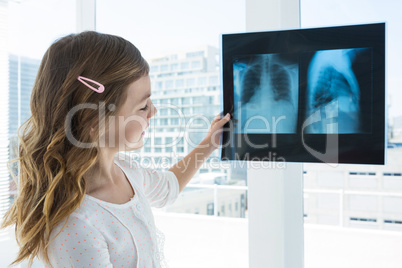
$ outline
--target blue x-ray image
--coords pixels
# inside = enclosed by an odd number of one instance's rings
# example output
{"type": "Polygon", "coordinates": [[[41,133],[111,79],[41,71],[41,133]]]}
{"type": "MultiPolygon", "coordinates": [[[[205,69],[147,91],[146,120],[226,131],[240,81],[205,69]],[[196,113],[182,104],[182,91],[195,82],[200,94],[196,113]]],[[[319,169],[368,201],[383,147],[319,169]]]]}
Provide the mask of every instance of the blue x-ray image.
{"type": "Polygon", "coordinates": [[[385,59],[386,53],[386,23],[375,23],[373,24],[347,25],[343,26],[222,34],[221,38],[222,112],[231,114],[231,118],[223,127],[221,145],[221,160],[238,161],[279,161],[306,163],[384,164],[387,146],[386,109],[386,92],[385,88],[386,76],[385,59]]]}
{"type": "Polygon", "coordinates": [[[371,102],[365,102],[366,97],[371,95],[371,48],[352,48],[350,49],[342,49],[324,50],[315,52],[309,63],[307,73],[306,121],[309,120],[314,123],[308,123],[304,130],[305,133],[331,134],[362,133],[367,131],[368,125],[365,119],[366,114],[365,110],[370,111],[371,107],[364,107],[371,104],[371,102]]]}
{"type": "Polygon", "coordinates": [[[234,104],[235,108],[234,117],[239,120],[235,128],[235,133],[296,133],[298,112],[298,97],[299,93],[298,84],[298,74],[299,68],[297,55],[293,54],[253,54],[233,57],[233,76],[234,104]]]}

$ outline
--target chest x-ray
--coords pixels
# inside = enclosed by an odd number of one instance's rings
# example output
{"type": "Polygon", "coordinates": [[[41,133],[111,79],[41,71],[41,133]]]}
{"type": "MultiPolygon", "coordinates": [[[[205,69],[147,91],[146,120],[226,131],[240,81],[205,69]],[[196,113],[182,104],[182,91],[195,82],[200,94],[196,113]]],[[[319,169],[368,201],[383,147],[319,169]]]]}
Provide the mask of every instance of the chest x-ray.
{"type": "Polygon", "coordinates": [[[232,118],[224,127],[222,135],[222,149],[221,158],[231,160],[276,161],[283,158],[287,162],[311,162],[373,164],[384,164],[386,144],[385,97],[385,23],[368,24],[318,28],[222,34],[221,62],[222,66],[223,113],[231,112],[232,118]]]}
{"type": "Polygon", "coordinates": [[[233,78],[235,109],[236,113],[234,118],[238,118],[236,133],[295,133],[297,125],[298,103],[298,64],[296,55],[266,54],[255,55],[235,56],[233,62],[233,78]]]}
{"type": "Polygon", "coordinates": [[[359,133],[366,132],[369,127],[370,122],[365,123],[364,116],[365,109],[369,112],[369,107],[363,107],[372,103],[361,101],[371,96],[371,48],[353,48],[351,49],[340,49],[317,51],[312,58],[308,66],[307,79],[307,101],[306,118],[313,116],[319,112],[322,118],[336,118],[336,124],[330,124],[325,120],[320,120],[309,125],[303,130],[307,133],[334,134],[359,133]],[[361,81],[357,79],[356,72],[359,76],[361,81]]]}

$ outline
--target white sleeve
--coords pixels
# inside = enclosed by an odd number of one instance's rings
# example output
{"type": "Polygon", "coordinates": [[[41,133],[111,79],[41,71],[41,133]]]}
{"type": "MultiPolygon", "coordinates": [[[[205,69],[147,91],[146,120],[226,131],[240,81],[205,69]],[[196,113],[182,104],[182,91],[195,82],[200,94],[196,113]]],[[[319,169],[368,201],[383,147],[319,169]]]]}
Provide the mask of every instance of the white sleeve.
{"type": "Polygon", "coordinates": [[[175,174],[171,171],[163,171],[157,170],[150,168],[146,168],[137,163],[137,166],[139,166],[144,178],[143,185],[144,192],[147,198],[150,203],[151,207],[161,208],[174,203],[178,197],[179,193],[179,185],[178,180],[175,174]]]}
{"type": "Polygon", "coordinates": [[[89,224],[85,219],[81,219],[79,215],[72,213],[69,218],[67,223],[59,235],[55,236],[62,228],[65,222],[65,219],[51,231],[49,241],[51,241],[48,248],[48,257],[53,268],[64,267],[103,267],[112,268],[113,266],[110,260],[107,242],[105,240],[99,230],[89,224]],[[56,236],[56,237],[52,242],[51,240],[56,236]]]}

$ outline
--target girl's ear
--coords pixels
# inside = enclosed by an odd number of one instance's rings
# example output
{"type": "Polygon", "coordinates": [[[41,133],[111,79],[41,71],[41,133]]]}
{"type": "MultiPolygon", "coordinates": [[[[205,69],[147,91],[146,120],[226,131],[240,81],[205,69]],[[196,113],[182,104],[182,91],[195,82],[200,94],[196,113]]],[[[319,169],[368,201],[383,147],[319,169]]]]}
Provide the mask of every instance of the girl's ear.
{"type": "Polygon", "coordinates": [[[96,122],[93,122],[90,127],[90,133],[94,133],[96,125],[96,122]]]}
{"type": "Polygon", "coordinates": [[[91,125],[90,129],[90,133],[93,135],[95,131],[95,124],[94,124],[92,125],[91,125]]]}

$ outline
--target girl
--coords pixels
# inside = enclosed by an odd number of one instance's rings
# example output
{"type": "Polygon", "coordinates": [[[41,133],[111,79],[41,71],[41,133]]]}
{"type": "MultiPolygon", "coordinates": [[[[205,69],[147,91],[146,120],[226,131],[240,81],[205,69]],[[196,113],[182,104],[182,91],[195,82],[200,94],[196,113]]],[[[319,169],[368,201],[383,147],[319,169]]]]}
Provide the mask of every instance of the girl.
{"type": "Polygon", "coordinates": [[[55,41],[44,54],[31,95],[31,116],[20,128],[24,126],[19,147],[18,158],[14,160],[20,163],[18,194],[11,208],[4,217],[1,228],[15,224],[15,233],[20,250],[12,265],[28,259],[31,268],[34,257],[38,257],[46,267],[162,267],[163,254],[159,250],[155,225],[151,207],[163,207],[173,203],[183,189],[210,154],[220,146],[220,134],[224,125],[229,121],[229,114],[222,118],[218,114],[212,122],[206,136],[196,148],[167,171],[159,171],[144,167],[130,159],[126,151],[139,150],[143,145],[143,137],[151,119],[157,111],[150,99],[151,93],[148,64],[134,45],[121,37],[90,31],[68,35],[55,41]]]}

